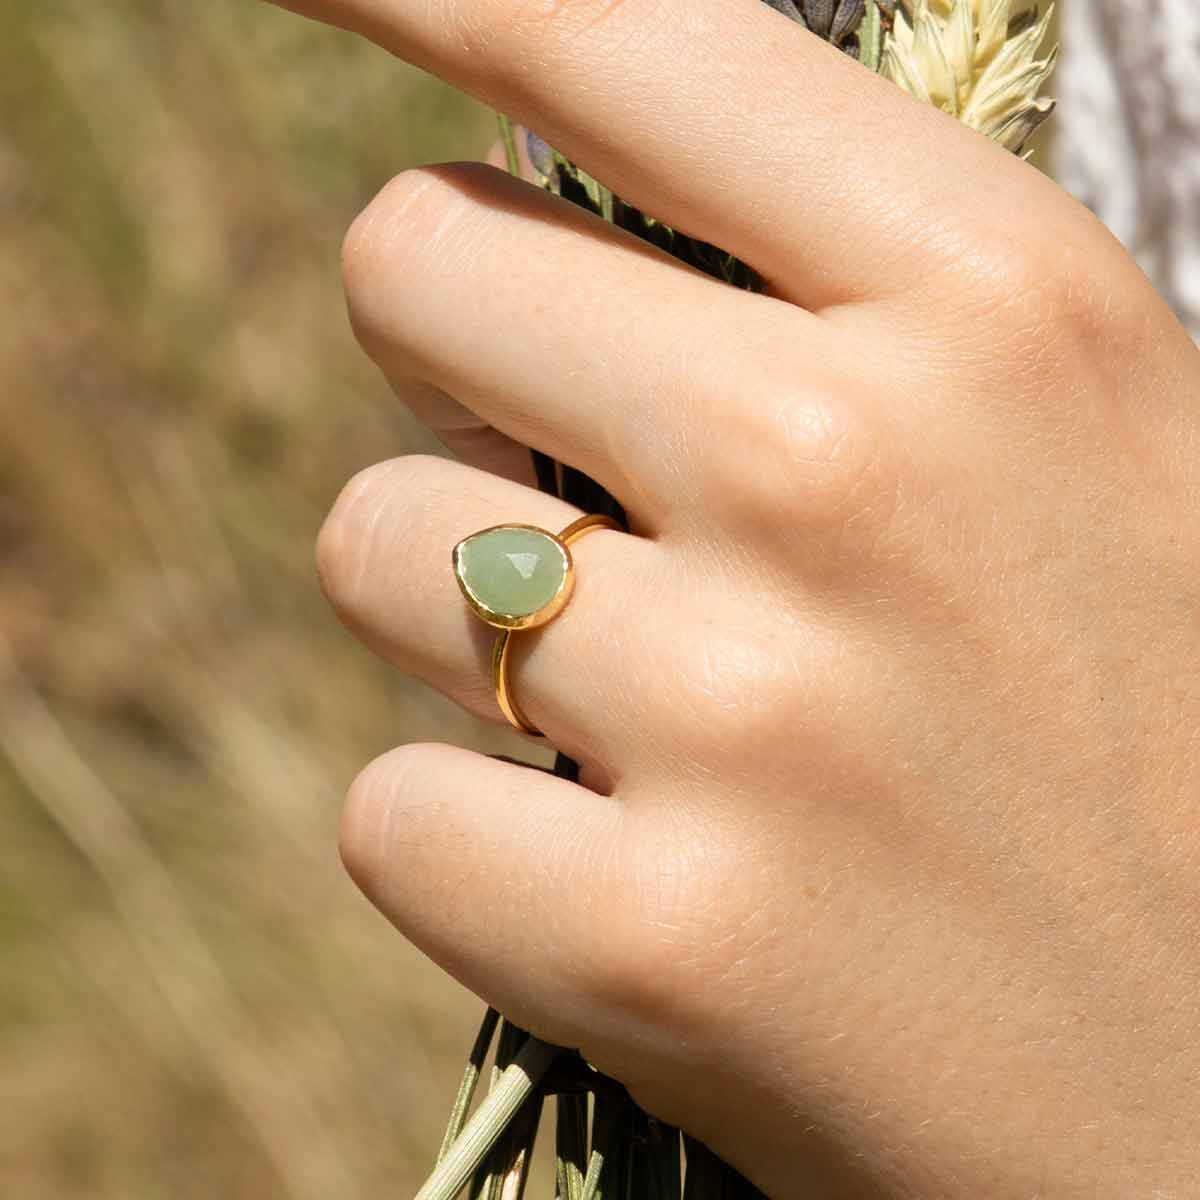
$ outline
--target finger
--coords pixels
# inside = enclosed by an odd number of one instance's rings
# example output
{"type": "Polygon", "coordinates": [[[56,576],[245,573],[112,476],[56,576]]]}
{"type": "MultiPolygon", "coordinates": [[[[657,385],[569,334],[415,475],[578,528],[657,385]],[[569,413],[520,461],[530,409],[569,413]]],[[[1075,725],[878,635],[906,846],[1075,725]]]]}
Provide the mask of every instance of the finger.
{"type": "Polygon", "coordinates": [[[935,293],[945,272],[961,271],[964,244],[990,246],[1018,217],[1068,203],[1059,188],[979,135],[864,68],[759,0],[433,0],[415,5],[394,0],[287,0],[284,6],[356,30],[531,127],[547,141],[638,208],[677,229],[720,246],[757,269],[779,295],[812,308],[920,289],[935,293]]]}
{"type": "Polygon", "coordinates": [[[600,915],[612,912],[623,890],[612,877],[621,839],[621,802],[549,774],[444,744],[414,744],[399,748],[370,765],[352,785],[342,821],[341,850],[347,869],[364,893],[412,942],[465,985],[521,1025],[559,1044],[578,1046],[585,1037],[598,997],[609,984],[589,985],[599,979],[598,963],[613,956],[604,943],[617,933],[600,915]]]}
{"type": "MultiPolygon", "coordinates": [[[[361,471],[345,488],[319,534],[316,557],[322,585],[343,622],[370,647],[402,669],[421,678],[478,715],[504,724],[491,683],[490,654],[497,632],[469,609],[452,574],[451,549],[464,536],[503,522],[527,523],[557,532],[582,514],[561,500],[458,463],[415,454],[361,471]]],[[[552,743],[608,781],[639,756],[638,713],[613,698],[629,694],[626,659],[607,649],[625,639],[634,620],[634,598],[654,593],[663,574],[663,551],[651,542],[612,529],[591,531],[571,549],[576,565],[575,589],[565,609],[549,625],[515,634],[510,656],[510,681],[521,708],[552,743]]]]}
{"type": "MultiPolygon", "coordinates": [[[[502,433],[440,388],[418,379],[389,381],[397,396],[462,462],[532,487],[537,484],[530,448],[502,433]]],[[[507,170],[507,156],[503,140],[497,137],[484,160],[498,169],[507,170]]],[[[533,179],[533,172],[525,146],[524,130],[516,129],[515,133],[524,178],[533,179]]]]}
{"type": "Polygon", "coordinates": [[[464,463],[528,486],[537,486],[536,474],[530,448],[496,429],[441,388],[420,379],[406,378],[387,381],[398,399],[464,463]]]}
{"type": "Polygon", "coordinates": [[[491,426],[587,473],[620,499],[637,531],[657,532],[668,526],[712,447],[712,432],[738,403],[776,403],[832,361],[852,361],[860,371],[871,353],[851,333],[778,300],[728,287],[578,207],[482,163],[452,163],[406,171],[394,180],[359,218],[345,241],[345,282],[351,316],[360,341],[390,379],[419,378],[452,395],[491,426]]]}

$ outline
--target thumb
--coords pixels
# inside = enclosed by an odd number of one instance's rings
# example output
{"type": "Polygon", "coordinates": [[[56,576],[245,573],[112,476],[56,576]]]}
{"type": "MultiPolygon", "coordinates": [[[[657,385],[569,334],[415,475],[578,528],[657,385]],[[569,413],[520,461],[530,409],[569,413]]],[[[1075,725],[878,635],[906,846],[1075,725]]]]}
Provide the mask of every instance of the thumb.
{"type": "Polygon", "coordinates": [[[414,743],[392,751],[368,766],[350,788],[341,828],[341,856],[351,876],[367,896],[409,940],[472,991],[520,1025],[556,1044],[579,1047],[613,1009],[613,982],[623,974],[619,959],[628,952],[621,909],[629,890],[620,879],[624,814],[621,802],[545,772],[440,743],[414,743]]]}

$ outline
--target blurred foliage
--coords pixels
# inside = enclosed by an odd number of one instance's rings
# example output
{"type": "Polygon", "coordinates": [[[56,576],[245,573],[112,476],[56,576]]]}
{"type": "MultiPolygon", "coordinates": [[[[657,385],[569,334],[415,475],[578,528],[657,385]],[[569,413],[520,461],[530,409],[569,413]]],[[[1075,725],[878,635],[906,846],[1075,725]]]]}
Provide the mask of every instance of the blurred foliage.
{"type": "Polygon", "coordinates": [[[315,532],[340,487],[358,468],[398,453],[434,449],[357,350],[345,319],[338,274],[339,240],[356,213],[393,172],[409,164],[481,156],[495,131],[491,112],[359,40],[250,0],[7,0],[0,56],[0,397],[0,1110],[0,1195],[26,1200],[229,1196],[354,1199],[411,1192],[430,1166],[481,1008],[383,923],[344,876],[336,856],[336,822],[345,785],[368,760],[401,741],[433,737],[511,753],[515,742],[375,660],[342,631],[321,597],[311,562],[315,532]]]}

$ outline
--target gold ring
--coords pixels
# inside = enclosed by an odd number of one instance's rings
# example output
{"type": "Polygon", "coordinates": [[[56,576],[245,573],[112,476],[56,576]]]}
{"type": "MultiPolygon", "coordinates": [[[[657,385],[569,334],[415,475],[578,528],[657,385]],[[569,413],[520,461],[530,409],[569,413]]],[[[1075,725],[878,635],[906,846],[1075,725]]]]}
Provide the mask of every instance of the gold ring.
{"type": "Polygon", "coordinates": [[[500,630],[493,645],[491,660],[492,678],[498,704],[510,724],[531,736],[544,736],[525,717],[513,695],[508,676],[511,633],[547,624],[562,611],[574,591],[575,569],[569,546],[593,528],[622,529],[614,518],[595,513],[577,519],[556,535],[535,525],[512,523],[492,526],[465,537],[453,547],[452,559],[455,578],[470,607],[482,620],[500,630]]]}

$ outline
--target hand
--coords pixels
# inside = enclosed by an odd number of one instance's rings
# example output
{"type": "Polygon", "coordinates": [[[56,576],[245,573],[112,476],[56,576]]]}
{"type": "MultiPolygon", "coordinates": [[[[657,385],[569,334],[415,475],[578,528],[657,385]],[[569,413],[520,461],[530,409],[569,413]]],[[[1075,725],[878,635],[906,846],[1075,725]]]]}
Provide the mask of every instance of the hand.
{"type": "Polygon", "coordinates": [[[579,786],[446,745],[407,745],[371,765],[351,789],[342,852],[359,885],[411,940],[516,1021],[620,1078],[646,1108],[703,1139],[774,1197],[1003,1198],[1179,1197],[1200,1193],[1200,405],[1200,356],[1140,272],[1102,227],[1046,178],[801,31],[758,0],[514,3],[303,0],[292,7],[354,28],[519,119],[643,211],[734,253],[770,281],[765,296],[725,288],[569,204],[486,165],[459,163],[404,172],[355,224],[345,246],[346,285],[357,335],[399,392],[467,463],[401,457],[351,482],[319,538],[320,577],[344,620],[372,647],[485,717],[500,720],[487,676],[491,632],[466,610],[448,567],[452,544],[501,520],[559,529],[579,513],[532,488],[527,445],[582,468],[614,493],[630,514],[632,533],[598,531],[579,544],[577,595],[556,622],[518,638],[512,674],[527,714],[584,768],[579,786]]]}

